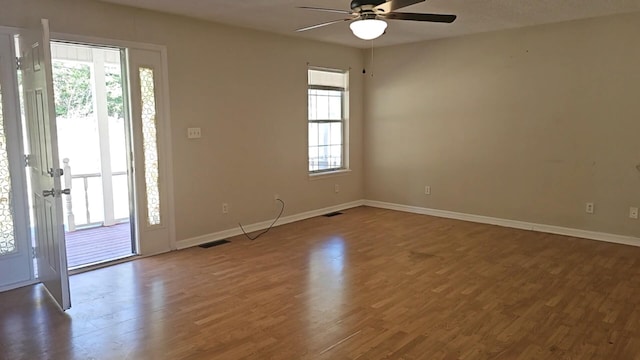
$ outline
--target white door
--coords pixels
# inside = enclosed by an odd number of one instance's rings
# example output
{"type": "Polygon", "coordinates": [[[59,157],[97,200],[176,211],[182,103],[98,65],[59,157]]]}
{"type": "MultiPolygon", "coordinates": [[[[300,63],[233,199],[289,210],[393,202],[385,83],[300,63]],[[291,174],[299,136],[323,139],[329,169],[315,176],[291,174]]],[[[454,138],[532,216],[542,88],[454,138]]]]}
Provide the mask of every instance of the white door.
{"type": "Polygon", "coordinates": [[[24,168],[22,159],[17,83],[15,61],[16,57],[13,46],[13,36],[8,33],[0,35],[0,291],[6,290],[25,285],[31,282],[33,277],[30,240],[27,231],[28,225],[28,215],[25,192],[24,168]]]}
{"type": "Polygon", "coordinates": [[[63,310],[70,309],[70,298],[63,221],[61,179],[62,171],[58,168],[57,135],[55,117],[49,28],[47,20],[42,20],[41,29],[31,29],[20,34],[21,67],[23,79],[24,102],[29,146],[28,162],[32,185],[31,193],[34,217],[36,246],[35,250],[37,262],[38,277],[63,310]]]}

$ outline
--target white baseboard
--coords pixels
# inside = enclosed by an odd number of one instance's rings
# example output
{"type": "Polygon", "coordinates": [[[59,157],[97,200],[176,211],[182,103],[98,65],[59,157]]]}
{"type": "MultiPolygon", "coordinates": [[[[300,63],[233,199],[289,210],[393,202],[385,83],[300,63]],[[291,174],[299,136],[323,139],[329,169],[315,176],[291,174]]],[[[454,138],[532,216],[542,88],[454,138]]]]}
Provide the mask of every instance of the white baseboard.
{"type": "Polygon", "coordinates": [[[597,232],[570,228],[512,220],[496,218],[478,215],[426,208],[384,202],[368,200],[364,200],[364,205],[367,206],[387,209],[439,217],[500,226],[512,228],[536,231],[567,236],[607,242],[635,246],[640,246],[640,238],[628,236],[597,232]]]}
{"type": "MultiPolygon", "coordinates": [[[[364,199],[351,202],[332,206],[324,208],[287,216],[281,218],[275,223],[274,227],[318,216],[328,213],[347,209],[364,205],[364,199]]],[[[187,239],[178,241],[176,245],[178,250],[187,248],[203,244],[210,242],[224,239],[243,234],[239,227],[187,239]]],[[[272,220],[261,222],[243,226],[247,233],[253,232],[265,229],[274,221],[272,220]]]]}
{"type": "MultiPolygon", "coordinates": [[[[278,226],[322,215],[331,212],[338,211],[360,206],[367,206],[439,217],[500,226],[519,229],[528,230],[613,243],[640,247],[640,238],[564,227],[513,220],[434,209],[399,204],[369,200],[360,200],[283,217],[273,226],[278,226]]],[[[178,250],[187,248],[218,240],[224,239],[243,234],[239,227],[178,241],[176,245],[178,250]]],[[[272,224],[271,220],[244,226],[246,232],[253,232],[265,229],[272,224]]]]}
{"type": "Polygon", "coordinates": [[[23,287],[34,285],[39,283],[39,281],[34,279],[35,280],[30,280],[22,282],[12,284],[2,287],[0,287],[0,293],[7,291],[8,291],[23,287]]]}

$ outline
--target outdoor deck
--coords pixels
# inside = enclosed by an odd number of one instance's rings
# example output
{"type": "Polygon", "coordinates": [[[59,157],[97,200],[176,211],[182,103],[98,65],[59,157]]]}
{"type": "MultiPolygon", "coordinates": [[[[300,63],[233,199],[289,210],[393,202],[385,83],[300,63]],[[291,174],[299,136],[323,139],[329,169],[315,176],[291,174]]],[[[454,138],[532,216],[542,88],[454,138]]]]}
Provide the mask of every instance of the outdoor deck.
{"type": "Polygon", "coordinates": [[[130,224],[131,223],[127,222],[107,227],[98,227],[74,231],[65,233],[67,252],[68,267],[71,269],[85,265],[112,259],[120,258],[132,254],[130,224]]]}

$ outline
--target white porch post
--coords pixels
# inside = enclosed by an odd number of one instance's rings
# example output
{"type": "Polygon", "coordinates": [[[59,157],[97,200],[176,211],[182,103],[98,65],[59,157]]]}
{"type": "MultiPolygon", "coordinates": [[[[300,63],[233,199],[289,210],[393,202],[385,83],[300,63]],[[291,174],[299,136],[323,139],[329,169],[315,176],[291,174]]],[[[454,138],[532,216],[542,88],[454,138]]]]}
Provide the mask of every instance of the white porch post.
{"type": "Polygon", "coordinates": [[[98,122],[98,130],[100,142],[101,166],[104,212],[104,225],[109,226],[115,224],[114,212],[112,176],[110,149],[110,143],[108,114],[107,95],[106,80],[104,62],[104,52],[100,49],[92,49],[94,84],[93,90],[94,100],[94,109],[98,122]]]}
{"type": "MultiPolygon", "coordinates": [[[[66,212],[68,227],[67,231],[72,232],[76,230],[75,221],[75,217],[73,213],[72,204],[72,194],[68,194],[65,198],[66,212]]],[[[69,164],[70,159],[64,157],[63,161],[64,165],[63,167],[65,188],[68,189],[72,189],[72,179],[71,168],[69,164]]]]}

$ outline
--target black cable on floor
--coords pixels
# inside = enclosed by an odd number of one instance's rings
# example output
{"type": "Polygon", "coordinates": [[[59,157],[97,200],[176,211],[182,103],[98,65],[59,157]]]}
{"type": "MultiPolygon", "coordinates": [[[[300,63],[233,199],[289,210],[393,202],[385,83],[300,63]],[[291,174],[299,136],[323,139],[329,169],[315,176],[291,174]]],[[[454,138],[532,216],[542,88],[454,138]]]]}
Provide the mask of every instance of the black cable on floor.
{"type": "Polygon", "coordinates": [[[279,201],[282,205],[280,212],[276,218],[267,229],[264,230],[254,237],[252,237],[248,234],[245,231],[241,223],[238,223],[243,233],[248,239],[253,240],[254,240],[258,238],[262,235],[268,232],[280,218],[284,211],[285,207],[285,203],[282,199],[277,199],[275,200],[279,201]]]}

